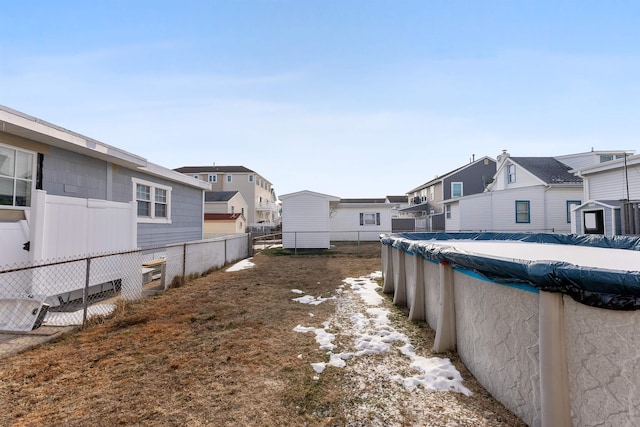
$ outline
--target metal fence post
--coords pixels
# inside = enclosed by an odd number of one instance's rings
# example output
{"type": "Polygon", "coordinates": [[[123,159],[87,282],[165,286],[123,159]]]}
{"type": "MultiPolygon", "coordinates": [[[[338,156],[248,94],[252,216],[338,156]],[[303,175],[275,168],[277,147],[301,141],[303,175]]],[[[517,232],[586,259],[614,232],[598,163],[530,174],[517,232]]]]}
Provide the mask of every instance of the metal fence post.
{"type": "Polygon", "coordinates": [[[187,254],[186,256],[187,250],[187,245],[185,242],[183,245],[183,264],[182,275],[184,279],[186,276],[186,260],[187,254]]]}
{"type": "Polygon", "coordinates": [[[91,258],[86,258],[86,268],[85,285],[83,291],[83,318],[82,325],[83,329],[86,326],[88,306],[88,292],[90,277],[90,272],[91,258]]]}

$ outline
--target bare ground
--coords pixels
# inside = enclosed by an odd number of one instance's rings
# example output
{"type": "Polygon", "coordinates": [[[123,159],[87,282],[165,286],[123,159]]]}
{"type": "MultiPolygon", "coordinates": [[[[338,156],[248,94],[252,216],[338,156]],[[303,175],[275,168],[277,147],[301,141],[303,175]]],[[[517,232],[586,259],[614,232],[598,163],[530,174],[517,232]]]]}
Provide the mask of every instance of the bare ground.
{"type": "MultiPolygon", "coordinates": [[[[363,245],[340,245],[334,250],[318,254],[285,254],[281,251],[256,254],[254,268],[235,272],[217,271],[169,290],[162,295],[120,306],[114,315],[82,331],[0,361],[0,403],[4,409],[0,415],[0,425],[105,426],[121,425],[162,426],[281,426],[460,425],[514,426],[525,425],[481,388],[453,353],[437,356],[450,358],[464,378],[464,385],[473,392],[472,396],[446,392],[409,391],[385,378],[385,364],[395,364],[394,355],[355,360],[342,369],[329,367],[315,380],[310,361],[327,360],[312,335],[293,332],[295,325],[318,326],[329,319],[338,325],[346,314],[343,308],[357,309],[357,301],[336,299],[312,307],[294,302],[291,289],[301,289],[310,295],[331,297],[346,277],[359,277],[381,269],[380,248],[378,243],[363,245]]],[[[404,329],[421,355],[429,357],[434,333],[425,324],[408,322],[400,309],[393,308],[395,326],[404,329]]],[[[346,340],[338,337],[337,344],[348,346],[346,340]]],[[[385,305],[392,307],[388,296],[385,305]]]]}

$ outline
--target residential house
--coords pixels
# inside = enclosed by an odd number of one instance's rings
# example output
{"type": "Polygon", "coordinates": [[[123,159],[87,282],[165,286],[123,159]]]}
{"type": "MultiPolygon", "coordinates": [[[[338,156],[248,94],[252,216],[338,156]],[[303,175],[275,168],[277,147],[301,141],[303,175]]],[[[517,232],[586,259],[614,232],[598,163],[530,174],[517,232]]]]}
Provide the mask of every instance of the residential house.
{"type": "Polygon", "coordinates": [[[392,216],[394,212],[394,205],[388,202],[388,198],[358,198],[348,199],[341,199],[336,203],[331,204],[329,228],[331,232],[330,235],[332,241],[373,241],[378,240],[381,233],[390,233],[392,230],[392,216]]]}
{"type": "Polygon", "coordinates": [[[197,182],[171,170],[149,162],[144,158],[6,107],[0,105],[0,253],[0,265],[14,264],[156,246],[202,238],[203,192],[209,188],[209,184],[197,182]]]}
{"type": "Polygon", "coordinates": [[[391,204],[392,214],[392,218],[400,218],[409,217],[410,215],[400,210],[409,207],[409,199],[407,195],[403,195],[401,196],[387,196],[385,199],[385,203],[391,204]]]}
{"type": "MultiPolygon", "coordinates": [[[[37,263],[131,250],[138,248],[157,248],[172,243],[203,239],[203,196],[209,185],[149,162],[144,158],[0,105],[0,270],[37,263]]],[[[3,274],[0,285],[0,324],[3,329],[29,330],[45,312],[46,308],[90,294],[114,289],[129,279],[118,256],[104,256],[91,260],[91,282],[86,289],[87,269],[75,263],[62,263],[48,267],[46,275],[20,272],[3,274]]],[[[131,276],[131,281],[142,280],[142,271],[139,276],[131,276]]]]}
{"type": "Polygon", "coordinates": [[[620,151],[579,153],[555,157],[513,157],[505,150],[498,158],[497,171],[488,184],[484,193],[442,201],[445,212],[445,231],[547,232],[564,233],[571,232],[571,210],[582,203],[583,193],[583,185],[582,178],[575,176],[572,170],[576,165],[598,162],[605,156],[617,156],[620,151]]]}
{"type": "Polygon", "coordinates": [[[574,172],[584,180],[582,203],[578,205],[572,213],[572,232],[579,234],[603,234],[609,236],[629,234],[640,234],[640,155],[634,155],[630,150],[628,157],[619,155],[613,160],[608,157],[603,157],[606,161],[579,168],[574,172]]]}
{"type": "Polygon", "coordinates": [[[272,183],[259,174],[243,166],[212,166],[183,166],[174,170],[210,184],[213,191],[239,191],[247,204],[248,209],[245,215],[249,228],[260,228],[276,226],[279,222],[279,208],[276,195],[272,183]]]}
{"type": "Polygon", "coordinates": [[[442,201],[473,194],[482,193],[485,189],[488,182],[496,171],[496,161],[489,157],[484,156],[465,165],[439,176],[428,182],[407,192],[409,200],[409,207],[401,208],[399,212],[412,215],[416,220],[415,229],[425,231],[439,231],[445,229],[445,220],[442,201]]]}

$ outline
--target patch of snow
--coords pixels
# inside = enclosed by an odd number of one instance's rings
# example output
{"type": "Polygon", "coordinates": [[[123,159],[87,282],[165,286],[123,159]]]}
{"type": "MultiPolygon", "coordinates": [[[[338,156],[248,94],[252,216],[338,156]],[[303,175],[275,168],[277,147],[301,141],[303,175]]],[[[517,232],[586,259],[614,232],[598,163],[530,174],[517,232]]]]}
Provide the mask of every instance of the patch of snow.
{"type": "MultiPolygon", "coordinates": [[[[82,325],[84,313],[83,309],[72,312],[47,312],[43,324],[49,326],[69,326],[82,325]]],[[[109,316],[116,308],[115,304],[98,304],[87,307],[87,319],[94,316],[109,316]]]]}
{"type": "Polygon", "coordinates": [[[319,297],[314,297],[310,295],[306,295],[304,296],[292,299],[294,301],[304,304],[314,305],[318,305],[325,301],[332,299],[336,299],[333,297],[326,298],[318,296],[319,297]]]}
{"type": "Polygon", "coordinates": [[[293,293],[300,294],[304,294],[304,291],[297,289],[292,289],[291,292],[293,293]]]}
{"type": "MultiPolygon", "coordinates": [[[[396,329],[389,320],[389,310],[379,307],[385,299],[377,293],[380,288],[374,280],[381,277],[381,272],[375,272],[370,275],[358,278],[347,278],[343,282],[351,288],[348,292],[340,288],[338,310],[349,310],[364,304],[364,312],[340,313],[344,318],[346,316],[350,323],[342,324],[334,322],[333,328],[338,333],[352,337],[354,352],[333,353],[336,347],[333,343],[336,335],[327,331],[331,322],[323,322],[323,328],[306,327],[299,325],[293,330],[297,332],[314,332],[321,350],[328,350],[329,362],[316,362],[310,364],[316,374],[321,374],[327,366],[342,368],[347,366],[346,360],[372,355],[387,354],[398,354],[402,356],[388,367],[386,377],[390,381],[397,382],[410,391],[420,386],[429,391],[450,391],[471,395],[470,391],[463,385],[462,377],[450,360],[436,357],[427,358],[417,355],[407,335],[396,329]],[[353,295],[358,296],[362,304],[349,302],[353,295]],[[412,372],[417,372],[413,375],[403,375],[397,372],[412,372]]],[[[312,297],[307,301],[318,301],[312,297]]],[[[372,365],[371,370],[378,369],[372,365]]],[[[306,297],[294,299],[301,300],[306,297]]]]}
{"type": "Polygon", "coordinates": [[[251,268],[255,266],[255,265],[252,261],[251,262],[252,258],[248,258],[238,262],[232,266],[227,269],[226,268],[226,272],[233,272],[251,268]]]}

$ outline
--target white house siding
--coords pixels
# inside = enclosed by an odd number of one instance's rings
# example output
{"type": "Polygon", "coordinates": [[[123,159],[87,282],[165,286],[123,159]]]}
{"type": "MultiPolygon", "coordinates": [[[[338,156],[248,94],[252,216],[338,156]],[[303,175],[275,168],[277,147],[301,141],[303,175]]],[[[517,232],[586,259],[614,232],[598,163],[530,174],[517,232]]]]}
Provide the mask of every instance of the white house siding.
{"type": "Polygon", "coordinates": [[[544,192],[545,186],[538,186],[536,187],[531,187],[500,191],[493,192],[493,227],[493,231],[504,232],[518,231],[525,232],[538,232],[547,231],[548,226],[545,222],[544,192]],[[529,201],[530,213],[530,223],[516,223],[515,201],[529,201]]]}
{"type": "Polygon", "coordinates": [[[582,202],[583,192],[582,187],[577,187],[575,188],[568,189],[560,188],[552,188],[547,191],[545,196],[546,200],[545,204],[547,211],[546,228],[557,233],[571,233],[571,223],[567,219],[567,201],[573,200],[582,202]]]}
{"type": "Polygon", "coordinates": [[[379,239],[379,235],[383,233],[391,233],[391,228],[392,206],[388,204],[377,204],[350,206],[347,204],[339,204],[337,208],[330,218],[330,236],[332,241],[375,241],[379,239]],[[360,225],[360,213],[380,213],[380,225],[360,225]]]}
{"type": "Polygon", "coordinates": [[[451,223],[455,228],[455,223],[458,222],[458,228],[448,229],[447,227],[447,231],[478,231],[491,230],[493,226],[493,220],[492,193],[482,193],[482,194],[459,200],[456,205],[457,209],[454,213],[452,208],[452,219],[455,220],[451,223]],[[458,216],[457,220],[453,219],[458,216]]]}
{"type": "Polygon", "coordinates": [[[505,165],[501,167],[496,176],[493,186],[494,191],[539,185],[541,184],[541,180],[516,163],[516,182],[507,184],[507,165],[512,163],[509,160],[505,165]]]}
{"type": "MultiPolygon", "coordinates": [[[[618,200],[627,198],[627,187],[625,181],[625,174],[621,168],[588,175],[588,182],[586,200],[618,200]]],[[[635,177],[640,176],[640,167],[629,167],[627,174],[629,178],[629,198],[631,200],[640,198],[640,180],[635,177]]]]}
{"type": "Polygon", "coordinates": [[[309,192],[301,192],[293,194],[281,196],[282,202],[282,218],[283,248],[330,248],[329,221],[329,198],[321,194],[309,192]]]}
{"type": "Polygon", "coordinates": [[[445,231],[461,231],[460,202],[449,203],[450,209],[450,218],[447,218],[446,211],[446,206],[445,209],[445,231]]]}

